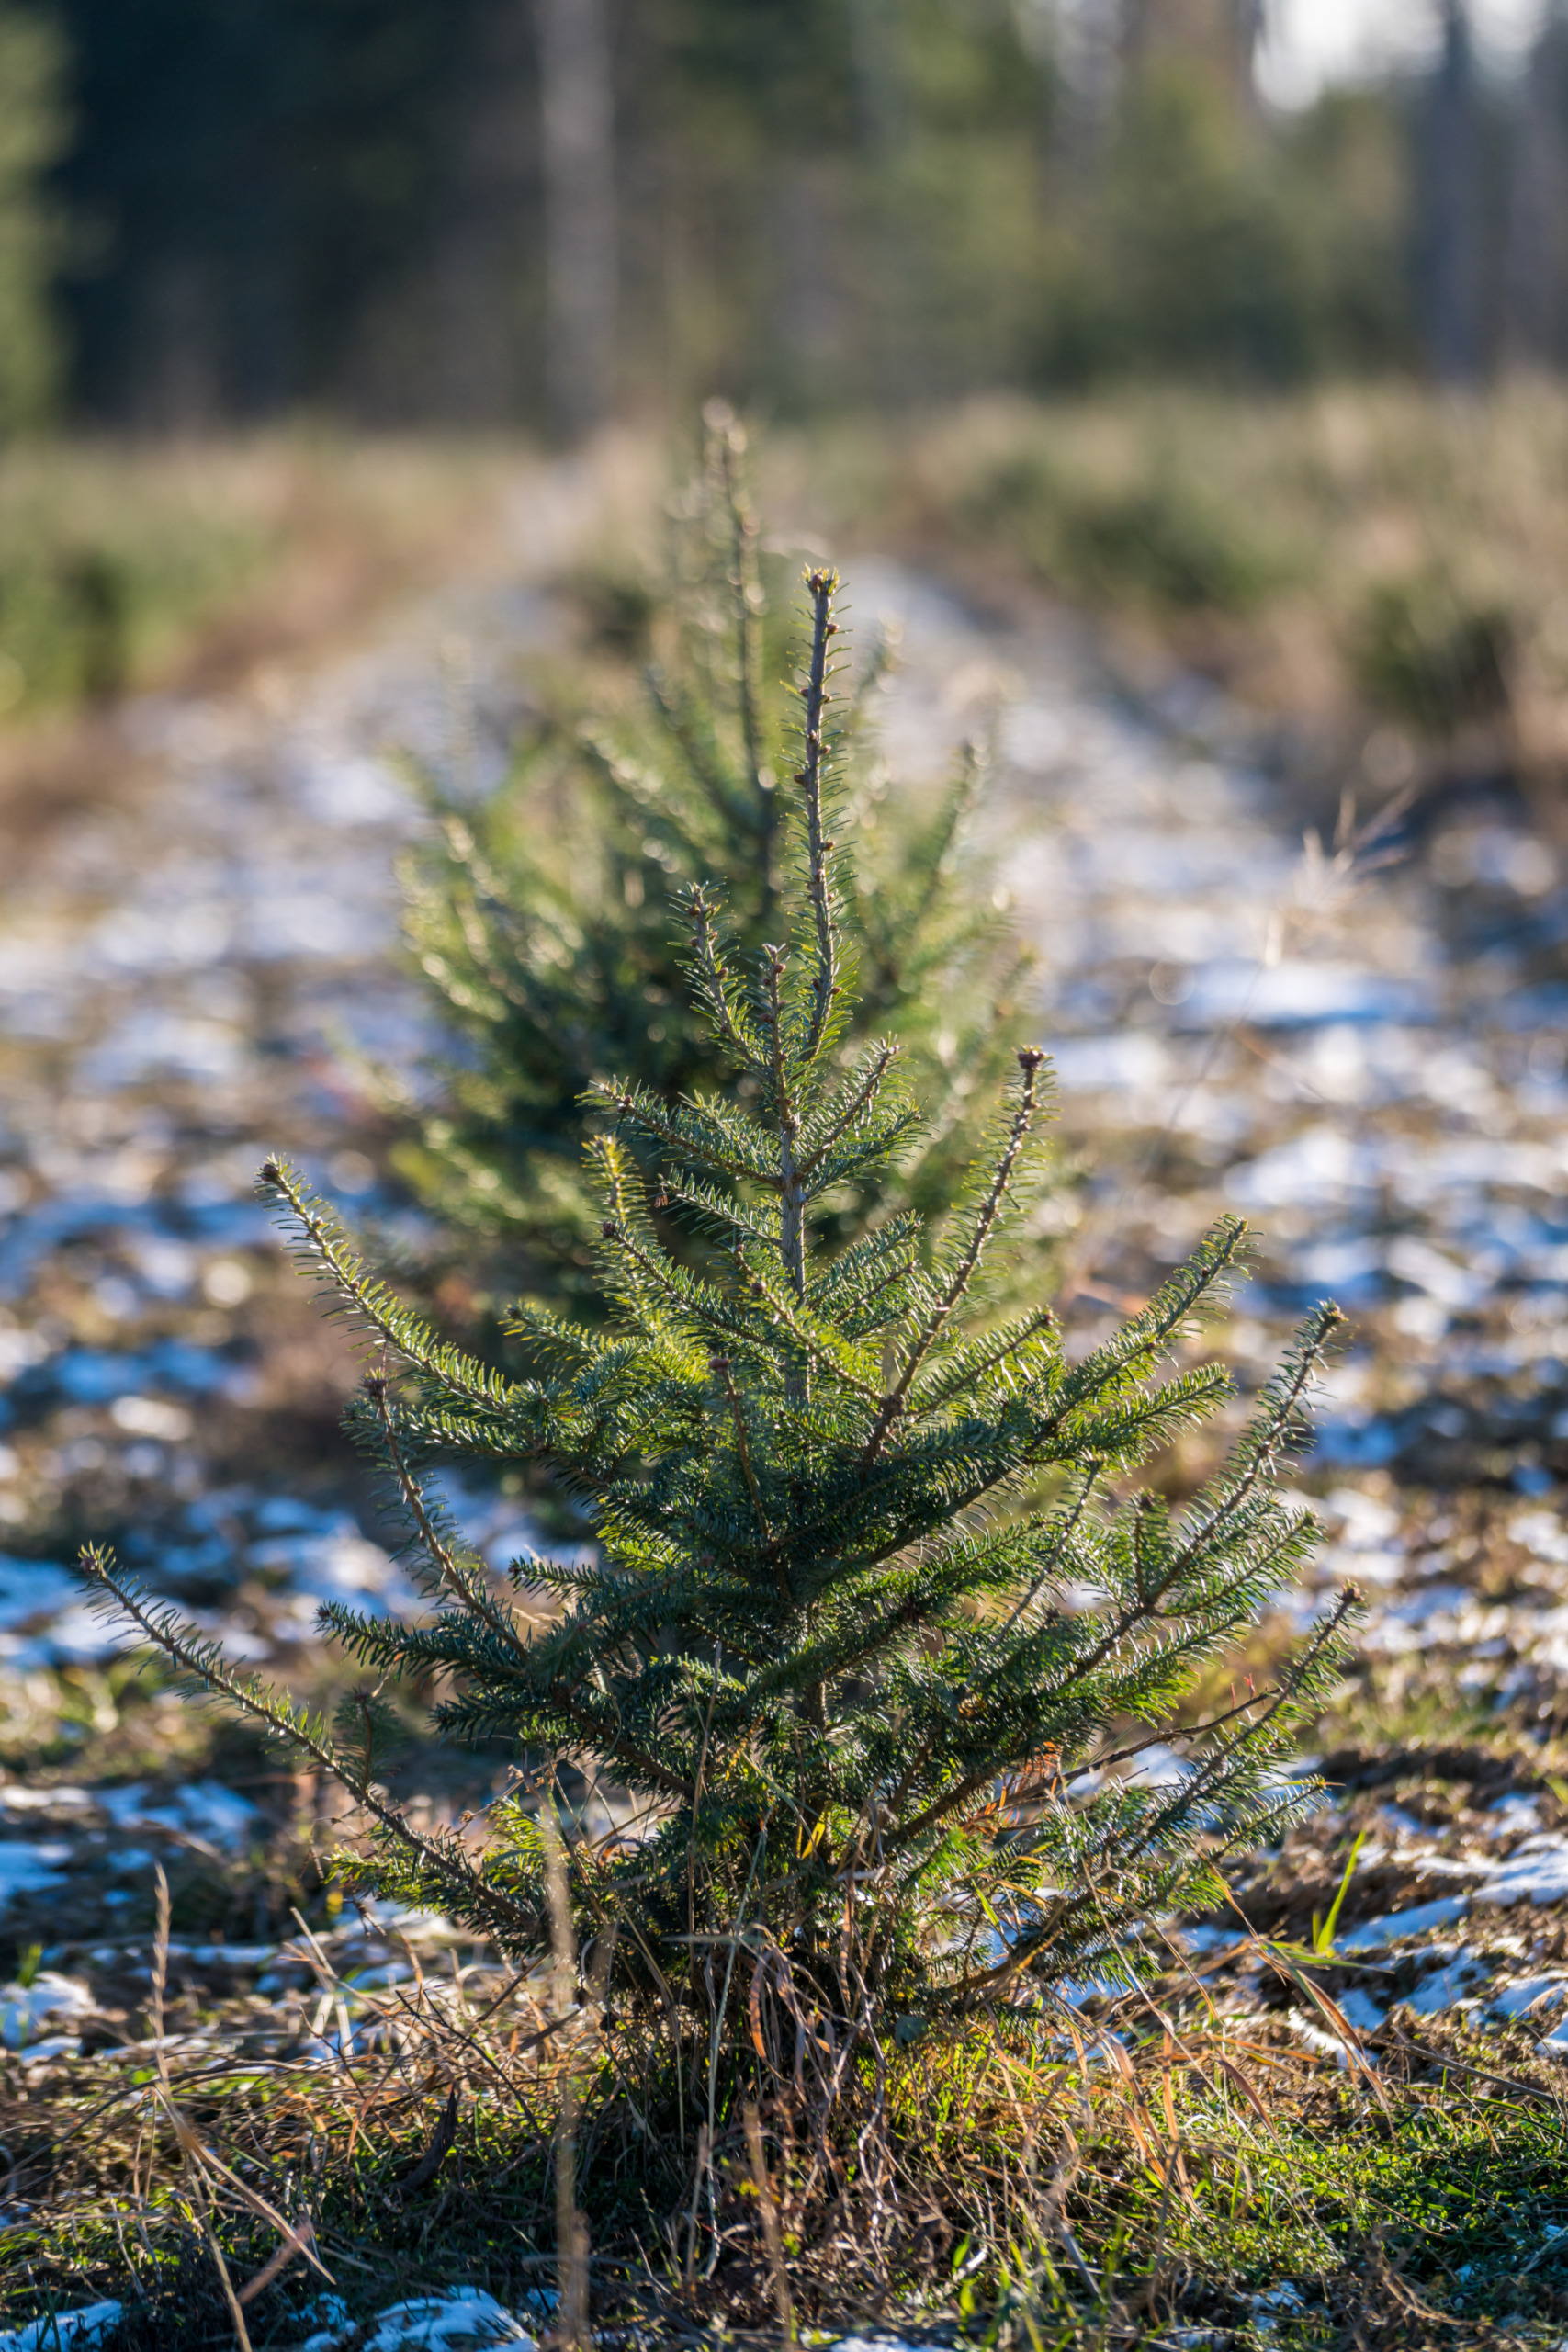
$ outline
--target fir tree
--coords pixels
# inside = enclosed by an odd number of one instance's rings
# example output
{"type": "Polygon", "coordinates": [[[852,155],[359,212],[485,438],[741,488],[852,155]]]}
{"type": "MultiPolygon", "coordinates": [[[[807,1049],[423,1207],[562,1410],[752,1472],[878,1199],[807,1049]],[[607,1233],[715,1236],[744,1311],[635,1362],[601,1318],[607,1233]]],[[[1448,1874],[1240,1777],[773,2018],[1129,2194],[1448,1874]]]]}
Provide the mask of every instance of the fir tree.
{"type": "MultiPolygon", "coordinates": [[[[721,1082],[727,1048],[684,986],[682,901],[695,883],[718,889],[739,949],[753,954],[776,923],[791,705],[781,623],[778,559],[766,559],[746,479],[746,437],[731,412],[716,402],[705,413],[703,466],[676,510],[669,577],[659,598],[663,659],[649,666],[637,709],[583,723],[552,722],[523,754],[508,784],[476,809],[424,780],[440,821],[438,844],[405,868],[409,938],[445,1022],[465,1050],[440,1071],[440,1103],[399,1164],[447,1226],[492,1238],[513,1283],[592,1313],[598,1209],[581,1170],[585,1093],[611,1073],[630,1071],[668,1103],[721,1082]]],[[[864,759],[834,814],[837,835],[861,853],[844,870],[837,921],[857,987],[832,1039],[843,1050],[887,1029],[900,1039],[905,1076],[928,1115],[856,1196],[835,1204],[834,1238],[844,1239],[868,1214],[907,1204],[934,1215],[948,1207],[963,1180],[964,1110],[1001,1073],[1023,958],[966,854],[964,838],[985,764],[975,742],[933,808],[914,816],[891,797],[877,763],[864,759]]],[[[858,733],[891,653],[879,641],[836,712],[840,741],[858,733]]],[[[660,1239],[688,1256],[693,1237],[665,1219],[660,1239]]]]}
{"type": "Polygon", "coordinates": [[[841,909],[851,887],[829,712],[835,579],[808,575],[812,627],[775,940],[747,959],[730,946],[713,891],[688,897],[689,979],[731,1072],[728,1086],[671,1104],[650,1085],[610,1080],[595,1091],[611,1126],[586,1148],[601,1205],[595,1262],[607,1312],[592,1324],[520,1306],[509,1324],[530,1369],[511,1379],[445,1344],[361,1264],[327,1210],[274,1162],[263,1179],[378,1355],[352,1419],[400,1495],[434,1603],[423,1623],[384,1622],[330,1602],[321,1624],[370,1674],[336,1733],[243,1674],[97,1552],[85,1571],[196,1686],[225,1696],[341,1781],[372,1820],[368,1847],[340,1859],[358,1885],[450,1913],[526,1962],[548,1949],[552,1822],[567,1834],[566,1877],[590,2007],[607,2001],[660,2048],[678,2107],[705,2080],[709,2116],[808,2064],[827,2097],[849,2096],[863,2055],[979,2010],[1041,2008],[1086,1969],[1128,1978],[1159,1948],[1150,1928],[1176,1903],[1217,1901],[1225,1857],[1282,1831],[1312,1792],[1277,1770],[1295,1717],[1337,1668],[1348,1593],[1270,1687],[1197,1721],[1191,1694],[1298,1573],[1315,1534],[1309,1514],[1271,1487],[1337,1317],[1319,1307],[1212,1483],[1177,1510],[1136,1473],[1229,1394],[1222,1368],[1171,1361],[1244,1249],[1241,1223],[1224,1219],[1144,1309],[1075,1363],[1046,1306],[998,1316],[990,1286],[1035,1179],[1047,1099],[1044,1056],[1025,1046],[962,1201],[931,1240],[908,1208],[881,1216],[836,1251],[822,1246],[824,1215],[842,1190],[874,1186],[917,1128],[893,1041],[869,1042],[846,1069],[839,1046],[851,1020],[841,909]],[[573,1567],[520,1558],[507,1585],[461,1545],[428,1496],[429,1465],[455,1454],[547,1467],[592,1518],[596,1555],[573,1567]],[[429,1691],[442,1738],[507,1744],[527,1780],[491,1809],[486,1847],[414,1826],[381,1784],[385,1690],[400,1679],[429,1691]],[[594,1836],[560,1790],[569,1765],[618,1797],[616,1831],[594,1836]],[[649,1203],[651,1186],[710,1243],[699,1268],[664,1246],[649,1203]],[[1156,1741],[1182,1744],[1186,1770],[1147,1787],[1119,1770],[1156,1741]],[[519,1593],[550,1596],[554,1611],[520,1612],[519,1593]],[[646,1144],[659,1172],[646,1177],[626,1137],[646,1144]]]}

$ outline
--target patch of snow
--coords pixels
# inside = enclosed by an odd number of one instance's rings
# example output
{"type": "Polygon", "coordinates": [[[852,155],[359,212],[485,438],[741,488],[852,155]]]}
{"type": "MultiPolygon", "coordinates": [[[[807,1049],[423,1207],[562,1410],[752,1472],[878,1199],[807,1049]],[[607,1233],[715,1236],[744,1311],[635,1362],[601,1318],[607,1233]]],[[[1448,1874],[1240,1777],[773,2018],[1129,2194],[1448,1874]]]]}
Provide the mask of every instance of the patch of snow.
{"type": "Polygon", "coordinates": [[[12,1628],[47,1615],[52,1615],[82,1599],[83,1588],[75,1576],[58,1563],[26,1559],[0,1552],[0,1629],[12,1628]]]}
{"type": "Polygon", "coordinates": [[[1543,1833],[1528,1838],[1476,1892],[1478,1900],[1503,1905],[1527,1900],[1535,1904],[1550,1904],[1568,1898],[1568,1839],[1556,1833],[1543,1833]]]}
{"type": "Polygon", "coordinates": [[[1334,2058],[1342,2069],[1348,2068],[1349,2062],[1346,2045],[1337,2035],[1328,2032],[1318,2023],[1296,2008],[1285,2012],[1284,2021],[1298,2041],[1316,2055],[1334,2058]]]}
{"type": "Polygon", "coordinates": [[[1487,2007],[1506,2018],[1517,2018],[1533,2012],[1539,2015],[1555,2007],[1568,1996],[1568,1975],[1536,1975],[1494,1988],[1487,1996],[1487,2007]]]}
{"type": "Polygon", "coordinates": [[[85,2352],[88,2346],[96,2345],[119,2324],[123,2307],[118,2301],[105,2301],[70,2312],[54,2312],[0,2336],[0,2352],[85,2352]]]}
{"type": "MultiPolygon", "coordinates": [[[[516,2346],[536,2352],[536,2339],[518,2319],[482,2290],[463,2287],[436,2295],[411,2299],[381,2313],[373,2335],[365,2336],[361,2352],[489,2352],[490,2346],[516,2346]]],[[[322,2350],[344,2340],[341,2335],[328,2337],[322,2350]]]]}
{"type": "Polygon", "coordinates": [[[1444,1307],[1461,1312],[1474,1308],[1488,1295],[1491,1285],[1487,1279],[1463,1268],[1418,1238],[1407,1234],[1397,1238],[1387,1247],[1386,1262],[1391,1272],[1437,1299],[1444,1307]]]}
{"type": "Polygon", "coordinates": [[[36,2066],[66,2055],[74,2056],[80,2053],[80,2037],[74,2033],[50,2037],[35,2042],[29,2042],[19,2054],[24,2067],[36,2066]]]}
{"type": "Polygon", "coordinates": [[[38,1787],[22,1784],[0,1784],[0,1809],[20,1812],[59,1808],[71,1809],[89,1807],[96,1800],[88,1791],[73,1786],[38,1787]]]}
{"type": "Polygon", "coordinates": [[[17,1895],[48,1889],[61,1883],[58,1866],[71,1860],[73,1849],[64,1844],[8,1841],[0,1844],[0,1910],[17,1895]]]}
{"type": "Polygon", "coordinates": [[[1320,1507],[1324,1517],[1336,1517],[1341,1521],[1340,1543],[1357,1551],[1383,1551],[1399,1532],[1399,1515],[1390,1505],[1353,1487],[1341,1487],[1334,1489],[1320,1507]]]}
{"type": "Polygon", "coordinates": [[[1488,1834],[1494,1836],[1529,1835],[1540,1830],[1538,1800],[1527,1794],[1511,1794],[1494,1802],[1486,1810],[1491,1818],[1488,1834]]]}
{"type": "Polygon", "coordinates": [[[123,1635],[115,1623],[82,1596],[79,1589],[69,1603],[43,1628],[27,1639],[0,1634],[0,1654],[15,1669],[28,1670],[46,1666],[93,1664],[116,1655],[123,1645],[123,1635]]]}
{"type": "MultiPolygon", "coordinates": [[[[917,2348],[899,2338],[882,2335],[867,2337],[859,2335],[839,2339],[827,2348],[827,2352],[917,2352],[917,2348]]],[[[1201,2337],[1194,2335],[1194,2341],[1209,2340],[1206,2335],[1201,2337]]]]}
{"type": "Polygon", "coordinates": [[[1055,1987],[1055,1996],[1065,2004],[1075,2008],[1081,2007],[1091,1999],[1101,1998],[1111,2000],[1120,1998],[1127,1989],[1125,1985],[1104,1978],[1098,1977],[1082,1980],[1065,1980],[1055,1987]]]}
{"type": "Polygon", "coordinates": [[[1367,1921],[1336,1939],[1337,1951],[1350,1951],[1382,1948],[1452,1923],[1469,1911],[1469,1897],[1456,1895],[1367,1921]]]}
{"type": "Polygon", "coordinates": [[[1354,1987],[1338,1997],[1337,2006],[1349,2023],[1359,2033],[1370,2035],[1376,2032],[1385,2021],[1387,2011],[1359,1987],[1354,1987]]]}
{"type": "Polygon", "coordinates": [[[1568,1565],[1568,1529],[1560,1514],[1542,1509],[1516,1512],[1507,1523],[1507,1532],[1513,1540],[1522,1544],[1536,1556],[1559,1565],[1568,1565]]]}
{"type": "Polygon", "coordinates": [[[1197,1768],[1186,1758],[1166,1744],[1155,1743],[1142,1752],[1128,1778],[1128,1786],[1143,1788],[1158,1788],[1177,1785],[1193,1774],[1197,1768]]]}
{"type": "Polygon", "coordinates": [[[98,1804],[118,1827],[161,1826],[236,1850],[253,1835],[259,1813],[252,1803],[214,1781],[204,1781],[181,1789],[162,1801],[151,1801],[145,1784],[134,1784],[98,1792],[98,1804]]]}
{"type": "Polygon", "coordinates": [[[446,1939],[456,1934],[450,1923],[440,1914],[404,1906],[392,1900],[381,1899],[361,1900],[356,1903],[356,1908],[378,1926],[395,1928],[401,1938],[446,1939]]]}
{"type": "Polygon", "coordinates": [[[1201,1954],[1235,1942],[1237,1935],[1233,1931],[1201,1924],[1177,1929],[1177,1940],[1190,1951],[1201,1954]]]}
{"type": "Polygon", "coordinates": [[[340,2295],[326,2292],[319,2297],[307,2308],[306,2318],[326,2324],[311,2335],[301,2348],[301,2352],[335,2352],[335,2347],[347,2341],[354,2329],[347,2304],[340,2295]]]}
{"type": "Polygon", "coordinates": [[[27,1987],[14,1982],[0,1987],[0,2043],[12,2050],[21,2049],[31,2041],[35,2024],[45,2019],[91,2011],[95,2006],[91,1990],[85,1984],[49,1972],[42,1972],[27,1987]]]}
{"type": "Polygon", "coordinates": [[[1473,1996],[1489,1973],[1485,1962],[1475,1953],[1462,1951],[1458,1956],[1426,1977],[1403,2004],[1415,2015],[1438,2016],[1473,1996]]]}
{"type": "Polygon", "coordinates": [[[251,1561],[256,1567],[284,1575],[296,1590],[320,1600],[349,1601],[375,1615],[418,1606],[418,1597],[385,1550],[348,1530],[325,1533],[308,1533],[278,1538],[251,1547],[251,1561]]]}

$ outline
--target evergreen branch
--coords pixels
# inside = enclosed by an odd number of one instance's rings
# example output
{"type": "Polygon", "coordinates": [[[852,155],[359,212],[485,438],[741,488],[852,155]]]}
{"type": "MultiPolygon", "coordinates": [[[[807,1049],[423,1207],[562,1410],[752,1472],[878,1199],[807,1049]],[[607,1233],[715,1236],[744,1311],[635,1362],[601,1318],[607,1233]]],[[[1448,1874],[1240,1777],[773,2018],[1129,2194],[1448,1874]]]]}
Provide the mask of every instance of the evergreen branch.
{"type": "Polygon", "coordinates": [[[913,1210],[902,1210],[873,1228],[833,1261],[810,1284],[810,1302],[817,1313],[831,1312],[841,1323],[850,1313],[863,1311],[886,1287],[888,1283],[914,1272],[924,1222],[913,1210]]]}
{"type": "Polygon", "coordinates": [[[800,1163],[796,1172],[802,1181],[809,1179],[830,1149],[844,1136],[876,1098],[884,1077],[900,1050],[896,1043],[889,1042],[876,1049],[863,1078],[842,1110],[832,1120],[826,1133],[800,1163]]]}
{"type": "Polygon", "coordinates": [[[709,1369],[720,1379],[736,1431],[738,1453],[747,1487],[754,1508],[762,1544],[773,1566],[780,1597],[787,1607],[795,1606],[787,1575],[770,1529],[766,1510],[752,1459],[750,1437],[740,1397],[735,1385],[729,1360],[722,1355],[714,1357],[709,1369]]]}
{"type": "Polygon", "coordinates": [[[260,1170],[259,1185],[287,1202],[313,1255],[323,1264],[339,1294],[389,1346],[434,1385],[470,1403],[502,1408],[530,1393],[488,1372],[456,1349],[437,1344],[425,1328],[379,1282],[368,1277],[361,1261],[350,1251],[324,1204],[310,1195],[287,1162],[269,1159],[260,1170]]]}
{"type": "Polygon", "coordinates": [[[775,1169],[755,1148],[749,1154],[743,1147],[753,1139],[743,1132],[723,1127],[704,1102],[689,1099],[671,1110],[644,1089],[618,1080],[594,1080],[586,1092],[585,1100],[614,1112],[618,1122],[629,1121],[649,1136],[702,1161],[711,1171],[779,1189],[781,1181],[775,1169]]]}
{"type": "Polygon", "coordinates": [[[807,1031],[796,1054],[799,1067],[808,1068],[821,1048],[837,993],[837,942],[827,863],[828,848],[822,828],[822,790],[825,711],[828,699],[826,678],[829,639],[839,631],[831,612],[838,585],[837,572],[818,569],[807,572],[805,582],[813,604],[813,630],[807,675],[802,690],[804,764],[795,779],[804,791],[807,832],[807,888],[815,928],[817,956],[807,1031]]]}
{"type": "MultiPolygon", "coordinates": [[[[994,1758],[990,1758],[943,1793],[887,1839],[888,1852],[897,1852],[926,1834],[983,1786],[998,1768],[994,1758]]],[[[1076,1679],[1088,1683],[1140,1622],[1155,1614],[1155,1602],[1140,1602],[1111,1619],[1096,1646],[1073,1663],[1076,1679]]],[[[1337,1629],[1349,1609],[1359,1604],[1359,1594],[1351,1587],[1307,1654],[1308,1666],[1337,1629]]],[[[1248,1726],[1246,1736],[1250,1737],[1278,1713],[1278,1703],[1258,1725],[1248,1726]]],[[[1281,1688],[1280,1704],[1299,1687],[1299,1679],[1281,1688]]]]}
{"type": "MultiPolygon", "coordinates": [[[[772,1285],[744,1258],[740,1261],[750,1278],[750,1291],[768,1306],[773,1317],[808,1357],[812,1363],[832,1374],[836,1381],[865,1404],[879,1404],[882,1393],[873,1383],[856,1374],[846,1361],[851,1345],[831,1333],[831,1344],[802,1319],[800,1310],[806,1308],[805,1299],[793,1302],[772,1285]]],[[[747,1333],[755,1345],[755,1331],[747,1333]]]]}
{"type": "Polygon", "coordinates": [[[111,1554],[91,1545],[79,1555],[78,1570],[108,1592],[152,1645],[201,1687],[220,1694],[276,1737],[285,1740],[341,1782],[386,1833],[421,1862],[475,1918],[486,1921],[505,1943],[534,1933],[537,1919],[518,1910],[477,1871],[457,1839],[434,1839],[423,1835],[333,1746],[322,1729],[286,1697],[253,1678],[239,1678],[229,1669],[218,1647],[182,1624],[172,1611],[152,1605],[129,1578],[115,1574],[111,1554]]]}
{"type": "Polygon", "coordinates": [[[479,1577],[460,1564],[430,1511],[423,1488],[407,1462],[399,1437],[386,1379],[373,1374],[364,1384],[381,1427],[387,1454],[401,1500],[431,1560],[435,1564],[441,1580],[458,1605],[479,1619],[497,1640],[524,1659],[528,1646],[519,1639],[511,1615],[501,1608],[479,1577]]]}
{"type": "Polygon", "coordinates": [[[1050,1574],[1076,1533],[1087,1511],[1104,1466],[1100,1462],[1091,1459],[1087,1464],[1069,1515],[1055,1543],[1054,1551],[1016,1605],[1002,1629],[1003,1637],[1010,1634],[1033,1603],[1050,1574]]]}
{"type": "Polygon", "coordinates": [[[1337,1306],[1324,1301],[1303,1325],[1281,1374],[1275,1374],[1264,1393],[1265,1408],[1246,1434],[1241,1450],[1243,1465],[1242,1476],[1229,1487],[1219,1504],[1202,1523],[1190,1532],[1181,1556],[1184,1564],[1210,1549],[1269,1471],[1274,1454],[1290,1430],[1326,1355],[1330,1340],[1346,1319],[1337,1306]]]}
{"type": "Polygon", "coordinates": [[[743,1316],[727,1306],[720,1296],[708,1284],[655,1256],[651,1250],[641,1246],[619,1221],[608,1217],[601,1227],[603,1238],[616,1248],[670,1301],[714,1333],[757,1347],[759,1335],[743,1316]]]}
{"type": "Polygon", "coordinates": [[[931,1312],[911,1345],[896,1385],[884,1397],[862,1456],[862,1477],[870,1473],[895,1419],[903,1412],[909,1388],[926,1355],[938,1340],[950,1316],[964,1295],[976,1271],[1005,1198],[1012,1173],[1032,1125],[1037,1105],[1036,1077],[1045,1057],[1041,1048],[1025,1047],[1016,1057],[1023,1075],[1022,1088],[1004,1148],[965,1249],[931,1312]]]}
{"type": "Polygon", "coordinates": [[[741,1201],[738,1196],[693,1182],[681,1182],[661,1176],[655,1208],[681,1206],[695,1211],[698,1217],[717,1227],[727,1242],[754,1242],[778,1255],[782,1250],[777,1216],[741,1201]]]}
{"type": "Polygon", "coordinates": [[[1337,1649],[1340,1629],[1349,1616],[1362,1606],[1362,1594],[1353,1583],[1343,1589],[1330,1615],[1319,1623],[1305,1651],[1296,1657],[1269,1696],[1270,1702],[1259,1721],[1247,1724],[1232,1746],[1217,1749],[1212,1758],[1204,1759],[1189,1780],[1179,1784],[1179,1794],[1150,1820],[1141,1841],[1145,1848],[1164,1830],[1190,1812],[1194,1804],[1209,1796],[1214,1774],[1247,1745],[1258,1743],[1277,1717],[1313,1679],[1320,1662],[1337,1649]]]}
{"type": "Polygon", "coordinates": [[[701,884],[691,887],[684,904],[693,941],[692,960],[704,1001],[707,1004],[725,1044],[744,1066],[754,1069],[761,1057],[759,1044],[746,1020],[732,1004],[728,975],[720,954],[715,908],[706,889],[701,884]]]}
{"type": "Polygon", "coordinates": [[[957,1361],[948,1365],[940,1379],[922,1390],[917,1401],[907,1408],[910,1420],[924,1418],[957,1395],[978,1385],[985,1378],[1021,1352],[1042,1332],[1056,1333],[1058,1328],[1054,1309],[1048,1304],[1007,1327],[994,1342],[962,1351],[957,1361]]]}
{"type": "Polygon", "coordinates": [[[629,1767],[663,1792],[691,1804],[695,1797],[694,1783],[658,1760],[649,1750],[632,1738],[617,1724],[606,1724],[567,1686],[556,1683],[544,1695],[606,1761],[629,1767]]]}

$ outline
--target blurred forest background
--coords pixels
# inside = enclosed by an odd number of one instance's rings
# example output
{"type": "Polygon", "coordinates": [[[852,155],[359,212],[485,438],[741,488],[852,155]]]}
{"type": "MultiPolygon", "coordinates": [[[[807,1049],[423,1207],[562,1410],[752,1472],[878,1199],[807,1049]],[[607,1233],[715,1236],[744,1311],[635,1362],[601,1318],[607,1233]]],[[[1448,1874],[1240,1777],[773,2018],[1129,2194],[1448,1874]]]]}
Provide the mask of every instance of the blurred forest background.
{"type": "MultiPolygon", "coordinates": [[[[650,451],[721,394],[795,450],[787,506],[845,549],[861,538],[1043,587],[1312,740],[1330,765],[1382,724],[1409,738],[1376,758],[1500,759],[1522,775],[1568,775],[1568,0],[0,0],[0,720],[52,719],[319,634],[469,544],[520,447],[570,447],[613,424],[650,451]],[[1328,19],[1364,28],[1363,53],[1298,69],[1328,19]]],[[[0,799],[15,762],[0,729],[0,799]]]]}
{"type": "Polygon", "coordinates": [[[1270,388],[1393,370],[1473,385],[1511,362],[1557,368],[1568,356],[1568,12],[1551,4],[1521,64],[1492,72],[1459,0],[1432,0],[1432,37],[1416,62],[1285,112],[1260,101],[1253,64],[1269,0],[4,0],[0,9],[0,418],[9,429],[56,420],[170,434],[315,413],[365,426],[545,427],[566,438],[615,413],[668,416],[715,390],[782,416],[945,401],[986,387],[1050,393],[1143,375],[1270,388]]]}

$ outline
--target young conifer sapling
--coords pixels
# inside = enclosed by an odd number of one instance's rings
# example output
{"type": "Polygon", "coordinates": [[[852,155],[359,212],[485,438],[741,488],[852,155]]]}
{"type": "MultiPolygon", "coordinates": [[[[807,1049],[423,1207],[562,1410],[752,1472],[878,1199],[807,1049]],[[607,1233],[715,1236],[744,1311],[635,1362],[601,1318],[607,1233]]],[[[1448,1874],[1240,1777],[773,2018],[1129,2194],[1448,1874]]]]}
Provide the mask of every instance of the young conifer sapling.
{"type": "Polygon", "coordinates": [[[1231,1393],[1222,1368],[1177,1359],[1244,1249],[1240,1221],[1224,1219],[1145,1307],[1075,1362],[1047,1306],[998,1311],[997,1277],[1039,1175],[1048,1069],[1026,1044],[961,1199],[933,1234],[906,1207],[829,1249],[837,1204],[874,1184],[919,1125],[891,1039],[840,1056],[854,988],[842,925],[841,783],[830,722],[836,577],[812,571],[796,768],[782,817],[777,934],[749,957],[730,947],[717,895],[699,886],[686,899],[689,974],[730,1082],[676,1102],[629,1077],[593,1090],[604,1124],[586,1151],[600,1205],[594,1260],[604,1311],[583,1325],[520,1306],[507,1324],[528,1368],[511,1378],[446,1344],[361,1263],[328,1210],[279,1162],[263,1179],[377,1354],[352,1421],[396,1488],[431,1595],[427,1615],[403,1623],[327,1603],[321,1624],[381,1690],[400,1679],[431,1689],[440,1737],[506,1745],[523,1778],[491,1811],[484,1847],[413,1824],[382,1782],[380,1700],[353,1693],[335,1731],[236,1666],[96,1550],[83,1563],[110,1602],[196,1686],[224,1697],[343,1784],[368,1819],[368,1838],[338,1863],[361,1888],[448,1913],[525,1963],[547,1955],[563,1872],[584,2006],[644,2021],[682,2133],[808,2071],[829,2107],[900,2043],[982,2014],[1052,2018],[1063,1986],[1089,1973],[1130,1980],[1160,1948],[1153,1926],[1175,1905],[1217,1902],[1226,1857],[1279,1835],[1311,1802],[1312,1785],[1280,1773],[1295,1719],[1339,1668],[1348,1593],[1268,1687],[1194,1721],[1190,1696],[1300,1573],[1315,1534],[1309,1515],[1273,1488],[1338,1318],[1328,1306],[1311,1314],[1218,1475],[1177,1510],[1137,1474],[1231,1393]],[[527,1556],[499,1578],[450,1531],[426,1483],[441,1460],[474,1457],[548,1476],[592,1522],[593,1556],[570,1567],[527,1556]],[[557,1777],[570,1765],[606,1798],[615,1826],[594,1832],[557,1777]],[[1122,1769],[1155,1744],[1180,1744],[1182,1769],[1151,1785],[1122,1769]],[[649,1201],[705,1240],[696,1265],[666,1247],[649,1201]]]}

